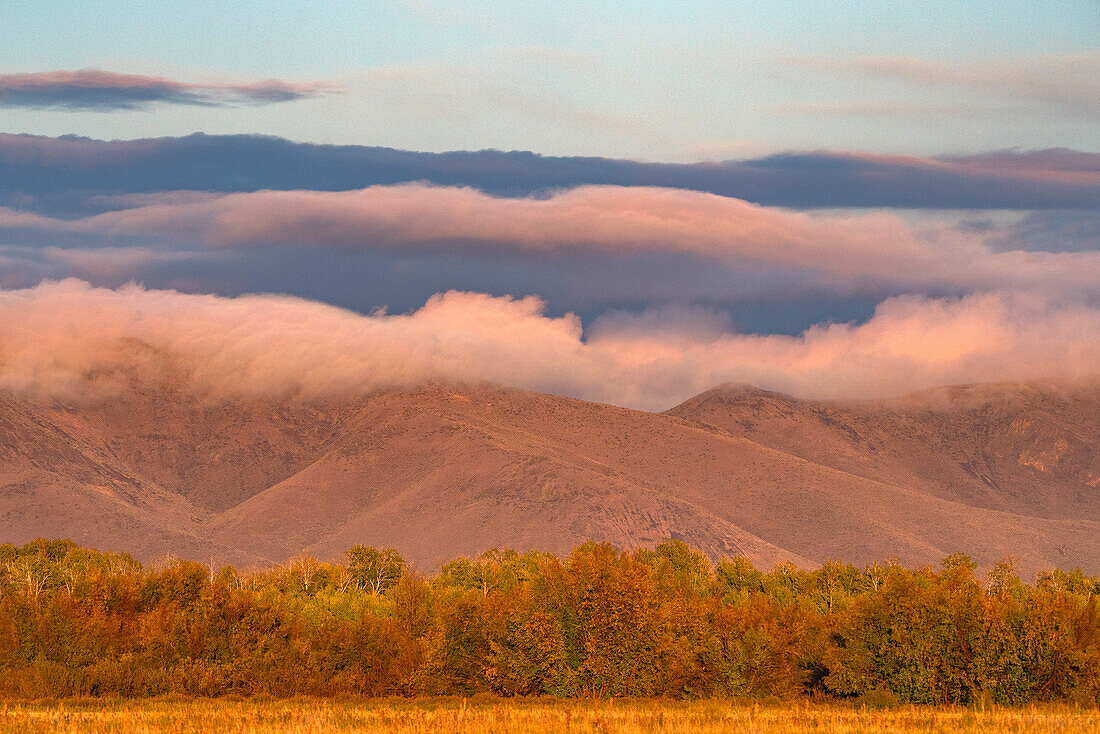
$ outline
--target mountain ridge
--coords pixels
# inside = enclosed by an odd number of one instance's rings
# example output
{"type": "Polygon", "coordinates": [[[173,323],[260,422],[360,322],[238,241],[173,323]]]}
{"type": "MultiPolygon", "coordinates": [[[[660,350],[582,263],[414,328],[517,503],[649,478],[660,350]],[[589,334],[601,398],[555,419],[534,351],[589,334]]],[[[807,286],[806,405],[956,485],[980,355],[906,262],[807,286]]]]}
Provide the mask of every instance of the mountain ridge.
{"type": "Polygon", "coordinates": [[[810,567],[831,558],[863,564],[895,557],[909,564],[930,563],[959,550],[986,564],[1012,553],[1025,571],[1058,565],[1100,568],[1100,380],[1067,387],[1045,384],[956,386],[884,400],[813,401],[744,385],[719,385],[661,414],[490,385],[434,385],[319,400],[248,398],[197,401],[169,387],[132,390],[111,400],[63,403],[0,395],[0,541],[21,542],[37,536],[62,536],[150,560],[167,553],[246,565],[280,563],[304,553],[328,559],[356,543],[393,546],[422,568],[498,546],[561,552],[589,539],[631,548],[680,537],[715,558],[743,554],[764,567],[787,561],[810,567]]]}

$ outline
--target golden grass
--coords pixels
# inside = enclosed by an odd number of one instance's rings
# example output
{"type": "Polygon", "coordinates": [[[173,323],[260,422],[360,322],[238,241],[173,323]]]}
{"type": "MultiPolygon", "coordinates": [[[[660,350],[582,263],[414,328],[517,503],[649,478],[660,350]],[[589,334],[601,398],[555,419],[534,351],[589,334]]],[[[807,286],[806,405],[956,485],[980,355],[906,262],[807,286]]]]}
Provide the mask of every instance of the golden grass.
{"type": "Polygon", "coordinates": [[[153,699],[133,701],[83,701],[52,703],[0,703],[0,732],[75,732],[99,734],[166,732],[226,732],[236,734],[338,732],[370,732],[471,734],[512,732],[524,734],[544,733],[639,734],[643,732],[702,734],[743,732],[755,734],[821,732],[840,734],[871,732],[940,732],[951,734],[966,732],[1100,732],[1100,710],[1065,706],[1047,707],[972,709],[909,706],[881,709],[803,703],[760,705],[710,701],[685,703],[661,700],[587,701],[426,699],[346,701],[302,699],[278,700],[183,700],[153,699]]]}

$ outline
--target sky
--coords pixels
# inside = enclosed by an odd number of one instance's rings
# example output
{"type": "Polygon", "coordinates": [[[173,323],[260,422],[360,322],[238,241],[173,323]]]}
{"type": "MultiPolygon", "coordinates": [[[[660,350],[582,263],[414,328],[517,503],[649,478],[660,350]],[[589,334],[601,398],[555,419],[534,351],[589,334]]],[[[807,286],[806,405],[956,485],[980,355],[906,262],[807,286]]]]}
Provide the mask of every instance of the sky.
{"type": "Polygon", "coordinates": [[[1100,362],[1100,5],[1094,1],[1034,2],[445,2],[388,0],[380,2],[270,2],[261,11],[241,3],[43,2],[0,5],[0,387],[69,396],[94,375],[151,374],[181,369],[196,390],[310,393],[442,380],[487,380],[646,409],[662,409],[722,381],[737,381],[813,397],[869,397],[957,382],[1084,377],[1100,362]],[[274,344],[291,359],[271,361],[274,344]]]}
{"type": "Polygon", "coordinates": [[[4,4],[0,11],[0,69],[9,73],[97,68],[194,82],[274,79],[335,85],[345,91],[292,105],[216,109],[178,106],[109,115],[97,112],[5,109],[5,130],[53,135],[72,133],[110,139],[182,134],[256,132],[305,141],[385,146],[426,151],[491,148],[528,150],[557,155],[594,155],[680,161],[732,157],[791,148],[837,148],[933,155],[1016,147],[1041,148],[1068,144],[1095,150],[1100,139],[1096,53],[1100,13],[1094,0],[1035,2],[837,2],[826,0],[758,2],[433,2],[422,0],[330,3],[274,1],[260,13],[247,4],[203,0],[170,6],[142,1],[45,2],[4,4]]]}

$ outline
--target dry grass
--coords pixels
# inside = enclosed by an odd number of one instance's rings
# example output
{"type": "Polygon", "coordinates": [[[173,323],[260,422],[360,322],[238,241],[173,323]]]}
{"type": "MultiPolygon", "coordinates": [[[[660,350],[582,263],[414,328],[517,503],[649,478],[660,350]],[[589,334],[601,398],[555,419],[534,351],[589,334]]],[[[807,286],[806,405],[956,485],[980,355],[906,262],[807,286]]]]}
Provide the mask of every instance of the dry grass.
{"type": "Polygon", "coordinates": [[[447,699],[342,701],[301,699],[262,701],[153,699],[134,701],[83,701],[52,703],[0,703],[0,732],[76,732],[98,734],[161,732],[221,732],[240,733],[370,732],[471,734],[512,732],[530,734],[546,732],[629,734],[652,732],[715,734],[726,732],[779,733],[826,732],[832,734],[875,732],[1100,732],[1100,710],[1069,707],[992,708],[983,711],[963,708],[905,707],[878,709],[803,703],[761,705],[720,702],[680,702],[649,700],[601,702],[587,701],[488,701],[447,699]]]}

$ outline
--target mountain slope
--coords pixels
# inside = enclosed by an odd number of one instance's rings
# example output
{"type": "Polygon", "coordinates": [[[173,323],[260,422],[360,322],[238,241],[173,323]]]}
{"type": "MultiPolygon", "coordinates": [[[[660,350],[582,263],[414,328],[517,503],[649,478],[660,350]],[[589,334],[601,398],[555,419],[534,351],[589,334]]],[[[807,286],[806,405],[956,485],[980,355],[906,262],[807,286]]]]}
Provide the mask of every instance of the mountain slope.
{"type": "Polygon", "coordinates": [[[46,407],[0,395],[0,538],[7,542],[25,542],[36,537],[68,537],[85,544],[128,551],[147,559],[171,552],[196,558],[219,557],[242,562],[252,560],[245,554],[207,539],[202,524],[204,513],[179,494],[168,490],[134,472],[102,438],[103,434],[67,409],[46,407]]]}
{"type": "Polygon", "coordinates": [[[890,401],[823,403],[729,385],[703,394],[662,415],[504,388],[432,386],[317,402],[267,399],[195,400],[168,388],[136,389],[112,401],[64,404],[0,397],[0,541],[21,541],[37,535],[68,536],[85,543],[153,558],[165,553],[246,564],[281,562],[305,552],[327,559],[356,543],[394,546],[421,567],[493,547],[538,548],[561,553],[589,538],[628,547],[680,537],[714,557],[746,555],[766,567],[787,559],[808,566],[834,557],[861,564],[896,557],[906,563],[927,563],[961,549],[986,564],[1013,553],[1026,571],[1055,565],[1100,570],[1100,514],[1096,497],[1098,391],[1095,387],[989,386],[947,389],[890,401]]]}
{"type": "Polygon", "coordinates": [[[869,401],[811,401],[743,386],[722,386],[701,394],[668,411],[669,415],[695,420],[829,467],[971,505],[1050,518],[1100,517],[1100,384],[1093,382],[1074,385],[1032,384],[952,386],[887,400],[869,401]]]}

